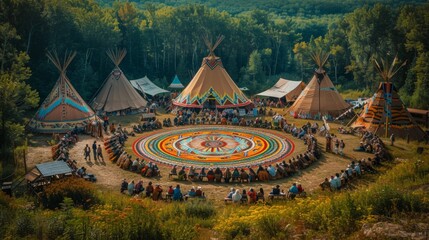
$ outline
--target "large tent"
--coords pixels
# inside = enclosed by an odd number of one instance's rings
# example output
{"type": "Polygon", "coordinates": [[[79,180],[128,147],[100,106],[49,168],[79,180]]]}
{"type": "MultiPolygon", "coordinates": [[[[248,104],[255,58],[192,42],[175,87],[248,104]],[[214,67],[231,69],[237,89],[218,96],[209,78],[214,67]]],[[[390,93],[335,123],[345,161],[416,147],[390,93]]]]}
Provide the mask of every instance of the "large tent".
{"type": "Polygon", "coordinates": [[[345,112],[350,106],[349,104],[345,102],[334,86],[332,82],[323,67],[327,60],[328,60],[329,54],[320,51],[312,54],[312,56],[319,68],[315,71],[311,80],[294,103],[289,109],[290,113],[295,116],[302,118],[312,118],[326,116],[329,118],[336,117],[345,112]]]}
{"type": "Polygon", "coordinates": [[[375,93],[372,98],[368,100],[363,110],[360,115],[351,126],[355,128],[358,127],[364,127],[369,131],[381,136],[389,137],[391,133],[401,138],[406,138],[408,137],[413,140],[422,140],[426,137],[426,134],[416,122],[406,108],[400,98],[394,86],[390,81],[390,80],[401,67],[395,69],[395,65],[398,63],[396,57],[389,68],[386,61],[382,61],[381,67],[375,60],[376,67],[379,71],[384,81],[380,83],[378,89],[375,93]]]}
{"type": "Polygon", "coordinates": [[[214,108],[229,108],[246,106],[252,103],[237,86],[228,74],[223,66],[221,59],[214,54],[213,52],[223,39],[222,35],[213,46],[206,38],[205,42],[210,52],[208,56],[203,59],[201,67],[188,85],[181,93],[178,97],[173,100],[173,105],[182,107],[193,108],[201,108],[205,107],[214,108]]]}
{"type": "Polygon", "coordinates": [[[81,129],[87,126],[89,122],[98,119],[95,113],[87,104],[78,93],[72,85],[66,75],[66,70],[76,54],[75,52],[71,53],[66,53],[62,63],[58,56],[55,52],[52,54],[48,52],[47,56],[59,71],[60,75],[52,90],[43,102],[35,115],[28,124],[28,128],[32,131],[42,133],[64,133],[75,128],[75,126],[81,129]]]}
{"type": "Polygon", "coordinates": [[[169,93],[169,91],[161,88],[156,85],[146,76],[145,77],[138,79],[134,80],[130,80],[131,85],[136,89],[145,94],[153,96],[164,93],[169,93]]]}
{"type": "Polygon", "coordinates": [[[97,92],[90,105],[99,113],[109,113],[122,112],[120,114],[138,112],[147,105],[147,101],[135,90],[122,71],[119,67],[120,62],[122,61],[126,54],[126,50],[116,50],[115,51],[111,50],[107,51],[109,58],[114,62],[115,66],[111,73],[109,74],[101,88],[97,92]]]}
{"type": "Polygon", "coordinates": [[[169,86],[168,87],[168,88],[177,89],[183,89],[184,87],[184,86],[180,81],[177,75],[176,74],[173,80],[169,86]]]}
{"type": "Polygon", "coordinates": [[[280,78],[274,86],[273,86],[269,89],[260,93],[256,94],[258,96],[267,97],[271,97],[280,99],[284,97],[287,103],[288,102],[292,102],[296,100],[297,98],[305,88],[305,83],[301,81],[296,81],[288,80],[281,78],[280,78]]]}

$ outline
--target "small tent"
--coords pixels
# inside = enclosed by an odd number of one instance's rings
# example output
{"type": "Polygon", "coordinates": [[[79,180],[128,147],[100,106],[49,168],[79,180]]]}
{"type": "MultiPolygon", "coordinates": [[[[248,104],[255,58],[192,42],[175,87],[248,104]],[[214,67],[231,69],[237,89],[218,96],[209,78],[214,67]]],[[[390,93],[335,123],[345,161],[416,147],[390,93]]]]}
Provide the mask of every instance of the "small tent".
{"type": "Polygon", "coordinates": [[[203,59],[201,67],[186,88],[173,101],[173,105],[181,107],[192,108],[201,108],[205,107],[212,108],[230,108],[246,106],[252,104],[252,103],[237,86],[231,78],[225,69],[220,58],[214,55],[214,51],[224,38],[221,36],[214,45],[205,37],[205,42],[209,50],[209,55],[203,59]]]}
{"type": "Polygon", "coordinates": [[[295,101],[293,105],[289,108],[289,112],[293,115],[298,117],[307,118],[322,117],[320,116],[336,117],[345,112],[350,106],[349,104],[345,102],[334,86],[332,82],[323,67],[327,60],[328,60],[329,54],[320,51],[312,54],[312,57],[318,66],[318,68],[315,72],[311,80],[295,101]]]}
{"type": "Polygon", "coordinates": [[[96,119],[99,120],[94,111],[86,103],[75,89],[69,80],[66,75],[66,69],[72,61],[76,54],[75,52],[71,53],[66,53],[62,63],[56,52],[47,54],[48,59],[52,62],[59,71],[60,75],[52,90],[43,102],[34,117],[30,121],[27,126],[32,131],[42,133],[64,133],[74,129],[76,127],[81,129],[86,127],[90,122],[96,119]]]}
{"type": "Polygon", "coordinates": [[[168,87],[168,88],[177,89],[183,89],[184,87],[184,86],[180,81],[177,75],[176,74],[173,80],[169,86],[168,87]]]}
{"type": "Polygon", "coordinates": [[[401,138],[406,138],[408,137],[413,140],[423,140],[428,137],[425,132],[418,125],[402,102],[396,89],[390,80],[403,65],[399,67],[394,66],[398,64],[396,56],[390,67],[387,65],[387,61],[382,61],[382,66],[375,60],[375,64],[384,82],[380,82],[378,89],[372,97],[367,102],[359,116],[351,126],[355,128],[360,127],[364,127],[369,131],[381,136],[388,137],[393,134],[401,138]]]}
{"type": "Polygon", "coordinates": [[[111,50],[107,51],[107,54],[113,62],[115,66],[111,73],[110,73],[101,87],[97,92],[91,103],[91,105],[97,112],[102,113],[104,112],[109,113],[121,112],[122,113],[131,113],[138,112],[147,105],[147,101],[135,90],[122,71],[119,66],[126,54],[126,50],[120,50],[116,49],[115,51],[111,50]]]}
{"type": "Polygon", "coordinates": [[[134,80],[130,80],[130,82],[134,88],[145,94],[152,96],[159,95],[157,94],[169,93],[169,91],[161,88],[156,85],[146,76],[145,77],[138,79],[134,80]]]}
{"type": "Polygon", "coordinates": [[[300,81],[296,81],[288,80],[281,78],[280,78],[274,86],[273,86],[269,89],[263,92],[256,94],[256,96],[277,98],[278,99],[285,98],[286,102],[292,102],[296,100],[297,98],[301,93],[305,87],[306,86],[304,82],[300,81]]]}

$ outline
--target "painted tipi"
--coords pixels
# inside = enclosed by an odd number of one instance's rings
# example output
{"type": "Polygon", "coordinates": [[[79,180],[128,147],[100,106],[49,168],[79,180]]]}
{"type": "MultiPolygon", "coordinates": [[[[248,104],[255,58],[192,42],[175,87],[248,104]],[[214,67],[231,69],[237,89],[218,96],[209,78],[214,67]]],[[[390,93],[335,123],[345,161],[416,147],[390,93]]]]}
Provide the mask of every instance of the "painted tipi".
{"type": "Polygon", "coordinates": [[[107,51],[107,54],[116,66],[108,76],[102,86],[97,92],[91,103],[94,110],[101,114],[126,114],[139,112],[147,106],[147,102],[134,88],[119,67],[119,65],[125,56],[126,54],[126,50],[120,50],[116,49],[107,51]]]}
{"type": "Polygon", "coordinates": [[[214,51],[224,38],[222,35],[214,45],[205,37],[205,42],[209,50],[209,55],[203,59],[201,67],[186,88],[173,101],[173,105],[188,108],[203,108],[207,107],[212,108],[230,108],[247,106],[252,103],[237,86],[231,78],[225,69],[220,58],[214,55],[214,51]]]}
{"type": "Polygon", "coordinates": [[[416,122],[406,108],[400,98],[394,85],[390,81],[400,68],[405,65],[405,61],[400,67],[396,67],[398,61],[396,56],[389,68],[387,61],[382,60],[381,65],[375,60],[375,65],[383,80],[379,85],[378,89],[372,97],[367,102],[360,115],[350,127],[365,127],[365,129],[378,135],[379,136],[390,137],[391,133],[400,138],[408,138],[412,140],[423,140],[427,137],[426,134],[416,122]]]}
{"type": "Polygon", "coordinates": [[[312,53],[312,57],[318,66],[318,68],[315,72],[311,80],[295,101],[293,105],[289,108],[289,112],[296,117],[303,118],[315,118],[323,116],[332,117],[330,118],[336,117],[345,112],[350,106],[349,104],[345,102],[333,84],[323,67],[328,59],[329,55],[330,54],[321,51],[312,53]]]}
{"type": "Polygon", "coordinates": [[[96,119],[99,120],[92,109],[87,104],[78,93],[72,85],[66,75],[66,70],[76,54],[75,52],[71,53],[66,53],[62,63],[55,52],[52,54],[48,52],[47,56],[59,71],[60,75],[54,87],[46,99],[45,99],[37,112],[27,125],[30,130],[34,132],[45,133],[64,133],[68,131],[73,130],[76,126],[80,129],[84,128],[92,121],[96,119]]]}
{"type": "Polygon", "coordinates": [[[184,87],[184,86],[180,81],[177,75],[176,74],[173,80],[169,86],[168,87],[168,88],[177,89],[183,89],[184,87]]]}

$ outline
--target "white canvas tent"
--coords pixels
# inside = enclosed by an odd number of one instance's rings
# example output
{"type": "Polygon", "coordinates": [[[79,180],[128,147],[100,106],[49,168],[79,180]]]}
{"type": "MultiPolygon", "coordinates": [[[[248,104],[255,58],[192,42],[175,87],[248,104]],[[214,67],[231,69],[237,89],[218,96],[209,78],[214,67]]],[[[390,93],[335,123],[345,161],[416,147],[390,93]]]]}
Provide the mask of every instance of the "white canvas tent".
{"type": "Polygon", "coordinates": [[[130,81],[133,87],[138,90],[148,95],[154,96],[158,94],[167,93],[169,93],[169,91],[161,88],[156,85],[146,76],[145,77],[138,79],[132,80],[130,81]]]}
{"type": "Polygon", "coordinates": [[[281,99],[279,98],[285,97],[285,98],[287,102],[293,101],[297,100],[296,99],[301,93],[305,87],[306,86],[304,82],[300,81],[296,81],[288,80],[281,78],[280,78],[274,86],[267,90],[263,92],[256,94],[258,96],[267,97],[271,97],[281,99]]]}

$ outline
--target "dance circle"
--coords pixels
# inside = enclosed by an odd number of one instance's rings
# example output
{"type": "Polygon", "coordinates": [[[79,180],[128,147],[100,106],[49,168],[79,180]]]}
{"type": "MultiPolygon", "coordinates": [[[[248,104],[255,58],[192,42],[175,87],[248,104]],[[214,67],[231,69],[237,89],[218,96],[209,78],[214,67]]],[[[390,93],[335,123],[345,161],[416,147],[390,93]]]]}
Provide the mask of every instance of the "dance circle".
{"type": "Polygon", "coordinates": [[[146,134],[135,141],[133,145],[133,150],[138,157],[170,165],[188,166],[192,165],[198,168],[205,167],[245,167],[274,162],[282,160],[293,152],[294,148],[294,143],[290,140],[284,137],[280,132],[272,131],[261,131],[261,129],[224,126],[198,126],[194,127],[169,128],[159,131],[146,134]]]}

